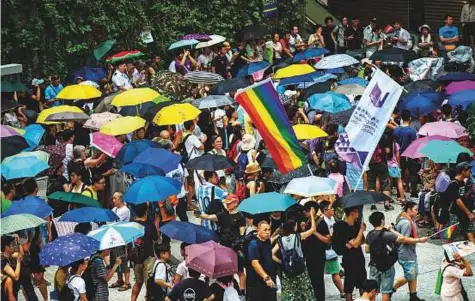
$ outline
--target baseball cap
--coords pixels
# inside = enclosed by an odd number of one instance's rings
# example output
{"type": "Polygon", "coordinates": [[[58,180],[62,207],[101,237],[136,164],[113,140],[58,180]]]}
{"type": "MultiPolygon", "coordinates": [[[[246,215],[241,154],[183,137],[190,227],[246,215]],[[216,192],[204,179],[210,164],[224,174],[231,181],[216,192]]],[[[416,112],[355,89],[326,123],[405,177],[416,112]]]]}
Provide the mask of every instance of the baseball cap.
{"type": "Polygon", "coordinates": [[[459,173],[463,171],[470,170],[471,168],[471,167],[470,163],[466,162],[462,162],[458,164],[457,163],[456,169],[457,173],[459,173]]]}

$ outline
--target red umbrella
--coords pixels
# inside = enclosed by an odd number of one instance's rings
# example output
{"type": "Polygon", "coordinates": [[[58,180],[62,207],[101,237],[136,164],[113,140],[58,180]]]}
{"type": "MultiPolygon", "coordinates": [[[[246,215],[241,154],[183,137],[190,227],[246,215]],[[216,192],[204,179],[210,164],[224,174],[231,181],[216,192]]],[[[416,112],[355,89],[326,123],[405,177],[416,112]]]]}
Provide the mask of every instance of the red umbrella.
{"type": "Polygon", "coordinates": [[[186,261],[187,266],[211,278],[217,278],[229,275],[235,275],[238,271],[238,261],[236,252],[230,248],[221,245],[213,241],[209,241],[201,244],[195,244],[185,247],[186,261]]]}
{"type": "Polygon", "coordinates": [[[106,62],[112,64],[117,62],[126,60],[131,59],[135,59],[144,56],[144,54],[140,51],[136,50],[132,50],[130,51],[123,51],[115,54],[107,58],[106,57],[106,62]]]}

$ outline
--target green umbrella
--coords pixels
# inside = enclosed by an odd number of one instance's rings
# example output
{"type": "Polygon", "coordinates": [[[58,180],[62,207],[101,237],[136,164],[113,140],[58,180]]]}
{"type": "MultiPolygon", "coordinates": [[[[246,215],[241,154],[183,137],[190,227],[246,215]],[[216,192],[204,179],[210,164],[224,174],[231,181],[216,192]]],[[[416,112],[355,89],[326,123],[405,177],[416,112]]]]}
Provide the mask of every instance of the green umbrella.
{"type": "Polygon", "coordinates": [[[152,100],[155,104],[159,104],[159,103],[171,101],[169,100],[171,99],[163,95],[159,95],[159,96],[152,100]]]}
{"type": "Polygon", "coordinates": [[[98,45],[98,46],[93,52],[95,57],[97,61],[101,60],[112,48],[113,46],[116,42],[116,40],[107,40],[102,42],[98,45]]]}
{"type": "Polygon", "coordinates": [[[427,143],[419,152],[427,157],[436,163],[456,163],[457,157],[459,154],[464,152],[470,154],[471,157],[473,154],[470,150],[460,145],[456,142],[452,140],[444,141],[434,140],[427,143]]]}
{"type": "Polygon", "coordinates": [[[15,158],[22,157],[20,158],[29,157],[34,157],[43,162],[48,163],[50,155],[49,153],[42,151],[35,151],[31,152],[22,152],[17,154],[13,156],[10,156],[6,158],[2,161],[2,163],[6,163],[10,161],[15,158]]]}
{"type": "Polygon", "coordinates": [[[1,229],[0,233],[3,235],[16,232],[25,229],[34,228],[46,222],[45,220],[31,214],[23,213],[21,214],[16,214],[5,217],[1,219],[1,229]]]}
{"type": "Polygon", "coordinates": [[[4,80],[2,81],[1,82],[1,92],[10,92],[21,91],[25,91],[27,90],[25,85],[24,85],[20,82],[16,80],[4,80]]]}
{"type": "Polygon", "coordinates": [[[62,201],[84,205],[94,207],[102,208],[102,207],[98,201],[94,199],[78,193],[66,192],[54,192],[48,196],[48,199],[52,199],[62,201]]]}

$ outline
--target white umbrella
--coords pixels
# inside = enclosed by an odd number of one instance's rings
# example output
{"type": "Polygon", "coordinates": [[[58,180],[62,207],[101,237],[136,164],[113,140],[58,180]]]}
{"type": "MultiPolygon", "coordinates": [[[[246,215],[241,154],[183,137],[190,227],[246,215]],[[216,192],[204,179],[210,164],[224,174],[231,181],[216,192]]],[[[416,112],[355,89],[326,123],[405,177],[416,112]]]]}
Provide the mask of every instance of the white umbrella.
{"type": "Polygon", "coordinates": [[[356,84],[352,84],[350,85],[341,85],[336,88],[334,92],[337,93],[339,93],[347,95],[363,95],[366,88],[356,84]]]}
{"type": "Polygon", "coordinates": [[[201,42],[196,45],[195,49],[203,48],[211,46],[224,42],[226,39],[226,38],[220,35],[210,35],[211,39],[211,40],[205,42],[201,42]]]}
{"type": "Polygon", "coordinates": [[[87,81],[82,81],[82,82],[78,84],[80,85],[87,85],[92,86],[96,88],[99,88],[100,87],[98,83],[95,82],[90,80],[85,80],[87,81]]]}
{"type": "Polygon", "coordinates": [[[134,222],[117,222],[115,223],[111,223],[100,227],[99,229],[89,232],[88,235],[93,238],[100,242],[99,250],[103,250],[125,245],[144,235],[144,227],[138,223],[134,222]]]}
{"type": "Polygon", "coordinates": [[[337,182],[332,179],[314,176],[308,176],[310,177],[296,178],[292,179],[284,191],[284,193],[297,195],[305,197],[312,197],[320,195],[331,195],[336,193],[336,188],[337,182]]]}
{"type": "Polygon", "coordinates": [[[334,55],[326,56],[313,66],[317,69],[331,69],[344,67],[356,64],[359,64],[360,62],[354,58],[348,55],[344,54],[336,54],[334,55]]]}

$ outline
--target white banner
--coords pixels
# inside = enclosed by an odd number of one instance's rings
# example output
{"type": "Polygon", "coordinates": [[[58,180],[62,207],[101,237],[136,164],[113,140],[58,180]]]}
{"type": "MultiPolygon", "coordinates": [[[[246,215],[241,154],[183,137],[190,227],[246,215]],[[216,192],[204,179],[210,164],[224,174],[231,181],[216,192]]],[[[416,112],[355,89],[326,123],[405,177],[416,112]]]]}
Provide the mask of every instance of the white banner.
{"type": "Polygon", "coordinates": [[[373,153],[383,133],[403,90],[401,86],[380,70],[378,68],[374,73],[372,78],[365,90],[363,95],[356,107],[345,129],[349,139],[350,145],[359,155],[362,161],[363,170],[366,170],[373,153]]]}

